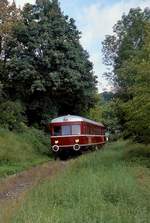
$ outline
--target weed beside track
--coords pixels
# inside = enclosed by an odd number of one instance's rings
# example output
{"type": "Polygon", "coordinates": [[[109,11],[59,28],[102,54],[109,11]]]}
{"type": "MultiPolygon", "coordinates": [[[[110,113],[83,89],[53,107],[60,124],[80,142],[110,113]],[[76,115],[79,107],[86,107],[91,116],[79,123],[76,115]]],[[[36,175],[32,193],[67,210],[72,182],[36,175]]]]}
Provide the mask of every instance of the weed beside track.
{"type": "Polygon", "coordinates": [[[37,186],[28,194],[19,210],[15,213],[11,221],[13,223],[25,223],[29,222],[44,223],[92,223],[149,223],[150,215],[150,173],[147,164],[147,156],[132,158],[134,153],[139,149],[141,145],[136,145],[123,141],[107,145],[106,145],[105,150],[99,151],[82,156],[66,169],[66,171],[51,181],[47,181],[37,186]],[[129,154],[129,150],[133,149],[132,155],[129,154]]]}

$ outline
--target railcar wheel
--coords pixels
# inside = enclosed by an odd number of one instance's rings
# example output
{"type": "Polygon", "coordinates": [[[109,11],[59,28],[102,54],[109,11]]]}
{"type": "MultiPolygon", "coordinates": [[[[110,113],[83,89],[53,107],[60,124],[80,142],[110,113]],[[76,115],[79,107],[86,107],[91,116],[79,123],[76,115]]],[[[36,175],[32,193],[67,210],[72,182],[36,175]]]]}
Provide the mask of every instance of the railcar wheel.
{"type": "Polygon", "coordinates": [[[73,145],[74,152],[75,150],[76,152],[80,150],[80,145],[78,144],[77,144],[73,145]]]}

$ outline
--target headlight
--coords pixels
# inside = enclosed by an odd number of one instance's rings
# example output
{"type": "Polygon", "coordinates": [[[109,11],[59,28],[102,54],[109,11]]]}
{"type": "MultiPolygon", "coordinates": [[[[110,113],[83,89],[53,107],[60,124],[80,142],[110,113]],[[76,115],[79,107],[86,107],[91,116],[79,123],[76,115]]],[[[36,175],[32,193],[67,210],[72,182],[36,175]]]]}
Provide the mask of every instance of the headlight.
{"type": "Polygon", "coordinates": [[[78,143],[79,143],[79,139],[75,139],[75,142],[78,143]]]}
{"type": "Polygon", "coordinates": [[[55,144],[58,144],[60,142],[57,140],[55,140],[55,144]]]}

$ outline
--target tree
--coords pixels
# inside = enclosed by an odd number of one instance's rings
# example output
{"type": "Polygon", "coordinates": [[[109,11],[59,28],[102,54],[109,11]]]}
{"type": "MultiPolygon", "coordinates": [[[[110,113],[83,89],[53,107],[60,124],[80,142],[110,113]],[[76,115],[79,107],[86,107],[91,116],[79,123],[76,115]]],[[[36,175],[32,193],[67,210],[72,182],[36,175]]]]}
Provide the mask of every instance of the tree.
{"type": "Polygon", "coordinates": [[[86,111],[85,116],[90,119],[98,122],[102,122],[102,118],[103,106],[101,102],[101,99],[100,94],[96,93],[98,94],[95,94],[95,105],[93,107],[86,111]]]}
{"type": "Polygon", "coordinates": [[[5,74],[5,67],[6,63],[10,56],[10,52],[13,46],[14,46],[13,42],[14,42],[12,35],[12,30],[18,20],[19,18],[20,20],[20,10],[16,8],[15,2],[14,1],[11,5],[7,0],[0,0],[0,72],[1,76],[3,71],[5,74]]]}
{"type": "Polygon", "coordinates": [[[149,117],[150,103],[149,99],[150,93],[149,89],[150,79],[149,68],[150,64],[149,60],[150,46],[149,48],[150,29],[150,25],[149,21],[150,17],[150,10],[146,8],[143,12],[141,9],[137,8],[138,9],[131,9],[128,15],[123,15],[122,20],[118,21],[114,28],[114,35],[106,37],[105,41],[103,42],[103,46],[104,60],[106,64],[113,67],[113,71],[106,74],[109,79],[113,80],[116,92],[116,99],[119,103],[116,104],[116,108],[119,112],[118,113],[119,122],[123,129],[125,137],[131,137],[140,142],[149,143],[149,136],[150,121],[149,117]]]}
{"type": "Polygon", "coordinates": [[[16,6],[14,2],[11,4],[6,0],[0,0],[0,103],[4,97],[4,94],[6,98],[6,96],[3,91],[4,85],[4,83],[7,78],[7,71],[6,64],[10,57],[10,53],[14,45],[13,42],[15,41],[12,36],[12,30],[14,26],[20,17],[20,10],[16,8],[16,6]]]}
{"type": "Polygon", "coordinates": [[[100,94],[97,94],[96,97],[96,103],[94,107],[89,109],[89,110],[86,114],[87,117],[98,122],[99,122],[103,123],[106,129],[106,132],[108,132],[110,136],[111,139],[115,139],[119,137],[120,136],[121,126],[119,125],[118,118],[117,101],[114,101],[114,94],[111,92],[104,92],[100,94]]]}
{"type": "Polygon", "coordinates": [[[126,136],[131,135],[135,138],[134,139],[139,141],[140,142],[144,142],[149,143],[150,133],[150,87],[149,89],[150,83],[150,60],[149,62],[150,47],[149,42],[150,44],[150,24],[146,22],[145,27],[145,34],[144,41],[143,45],[140,50],[135,57],[129,60],[128,61],[128,67],[126,68],[126,72],[129,72],[132,68],[132,73],[134,73],[134,78],[135,82],[134,85],[129,87],[128,90],[132,96],[132,98],[121,105],[121,109],[122,109],[125,115],[125,126],[126,130],[125,132],[126,136]]]}
{"type": "Polygon", "coordinates": [[[8,90],[10,95],[13,100],[19,99],[25,104],[28,117],[30,123],[37,122],[39,123],[48,116],[60,115],[68,113],[72,113],[81,114],[89,108],[95,103],[94,95],[96,90],[96,78],[93,74],[91,62],[89,60],[89,55],[82,47],[79,42],[80,34],[75,25],[75,21],[67,16],[64,16],[60,9],[58,1],[54,0],[38,0],[35,5],[26,4],[21,14],[22,16],[22,20],[16,24],[13,30],[13,35],[16,40],[16,44],[14,48],[11,58],[7,64],[8,72],[8,90]]]}
{"type": "Polygon", "coordinates": [[[0,104],[2,102],[3,98],[3,86],[1,82],[0,83],[0,104]]]}
{"type": "Polygon", "coordinates": [[[20,132],[24,130],[25,125],[23,123],[27,122],[26,121],[24,114],[24,109],[20,102],[19,101],[15,101],[15,102],[7,100],[7,101],[2,102],[0,105],[0,126],[4,128],[6,128],[10,130],[16,130],[20,132]]]}

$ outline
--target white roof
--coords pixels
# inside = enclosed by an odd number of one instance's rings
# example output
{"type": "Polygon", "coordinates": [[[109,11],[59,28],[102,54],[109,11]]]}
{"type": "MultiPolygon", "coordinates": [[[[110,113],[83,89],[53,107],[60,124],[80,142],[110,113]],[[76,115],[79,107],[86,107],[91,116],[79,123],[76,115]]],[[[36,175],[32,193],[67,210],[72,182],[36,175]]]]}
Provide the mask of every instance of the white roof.
{"type": "Polygon", "coordinates": [[[89,119],[84,118],[79,116],[71,115],[65,115],[67,116],[62,116],[54,119],[50,122],[52,123],[56,123],[67,122],[84,122],[82,121],[89,123],[104,127],[105,126],[101,123],[96,122],[89,119]]]}

